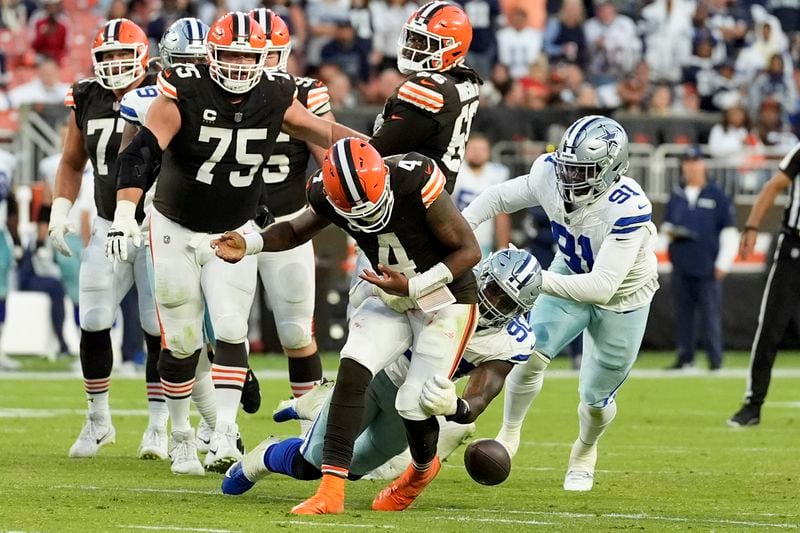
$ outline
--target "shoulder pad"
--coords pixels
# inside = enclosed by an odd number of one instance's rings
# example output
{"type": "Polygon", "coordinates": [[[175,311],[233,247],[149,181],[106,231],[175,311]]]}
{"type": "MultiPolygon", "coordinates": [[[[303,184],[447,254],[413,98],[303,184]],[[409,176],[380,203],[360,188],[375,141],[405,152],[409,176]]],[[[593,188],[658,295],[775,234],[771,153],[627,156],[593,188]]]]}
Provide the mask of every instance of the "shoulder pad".
{"type": "Polygon", "coordinates": [[[614,185],[609,193],[603,199],[608,205],[607,211],[609,220],[613,225],[611,234],[629,233],[634,231],[652,220],[652,206],[649,200],[640,187],[635,181],[629,178],[623,177],[614,185]]]}
{"type": "Polygon", "coordinates": [[[159,93],[171,99],[176,100],[178,99],[178,89],[172,82],[178,79],[172,66],[162,71],[158,75],[156,87],[157,86],[159,93]]]}
{"type": "Polygon", "coordinates": [[[410,152],[404,155],[393,157],[400,181],[398,190],[403,194],[407,194],[418,190],[423,203],[427,209],[441,194],[446,184],[446,177],[433,160],[416,152],[410,152]]]}
{"type": "Polygon", "coordinates": [[[75,83],[70,86],[65,96],[64,102],[65,106],[75,109],[77,106],[77,102],[80,98],[90,87],[94,85],[96,81],[95,78],[85,78],[75,82],[75,83]]]}
{"type": "Polygon", "coordinates": [[[319,116],[323,115],[331,110],[330,98],[327,86],[321,81],[313,78],[303,77],[295,77],[295,82],[298,92],[297,97],[305,106],[311,112],[319,116]]]}
{"type": "Polygon", "coordinates": [[[408,77],[400,86],[397,90],[397,98],[401,101],[406,102],[426,111],[433,113],[437,113],[442,110],[445,104],[445,93],[447,86],[451,84],[450,80],[441,74],[436,73],[418,72],[408,77]]]}

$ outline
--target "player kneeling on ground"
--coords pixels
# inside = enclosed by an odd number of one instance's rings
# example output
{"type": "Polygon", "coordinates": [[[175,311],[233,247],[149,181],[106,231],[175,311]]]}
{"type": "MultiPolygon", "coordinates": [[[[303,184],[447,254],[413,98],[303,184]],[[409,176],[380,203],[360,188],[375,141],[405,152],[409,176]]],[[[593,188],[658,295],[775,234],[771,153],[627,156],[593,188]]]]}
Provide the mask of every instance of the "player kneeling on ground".
{"type": "MultiPolygon", "coordinates": [[[[420,408],[429,414],[444,416],[446,421],[441,429],[438,449],[439,457],[443,459],[474,431],[474,421],[502,389],[506,376],[515,365],[534,357],[534,335],[527,323],[527,315],[539,293],[541,282],[541,269],[537,260],[526,251],[507,249],[492,254],[478,268],[479,310],[478,329],[471,339],[452,379],[468,375],[469,381],[461,398],[457,397],[454,382],[439,376],[432,376],[426,381],[419,399],[420,408]]],[[[230,468],[222,484],[222,493],[236,495],[246,492],[260,479],[273,472],[305,480],[321,478],[322,451],[331,396],[327,384],[299,399],[290,401],[276,417],[290,411],[297,417],[314,419],[312,430],[305,438],[278,439],[271,436],[230,468]]],[[[404,453],[407,447],[403,422],[395,406],[399,388],[405,381],[413,354],[411,349],[377,375],[367,390],[366,415],[359,435],[355,442],[350,477],[396,477],[384,463],[396,463],[397,454],[404,467],[409,463],[404,453]],[[383,471],[379,476],[374,471],[379,468],[383,471]]]]}

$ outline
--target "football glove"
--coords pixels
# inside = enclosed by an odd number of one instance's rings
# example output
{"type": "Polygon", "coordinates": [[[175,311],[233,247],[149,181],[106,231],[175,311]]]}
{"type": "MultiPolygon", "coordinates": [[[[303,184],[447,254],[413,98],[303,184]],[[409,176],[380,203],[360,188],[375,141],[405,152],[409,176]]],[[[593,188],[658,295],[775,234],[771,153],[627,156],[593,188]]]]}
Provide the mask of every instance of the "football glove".
{"type": "Polygon", "coordinates": [[[390,294],[376,286],[372,285],[374,293],[391,309],[398,313],[403,313],[417,307],[416,303],[413,299],[406,296],[398,296],[390,294]]]}
{"type": "Polygon", "coordinates": [[[51,209],[50,220],[48,230],[49,237],[54,247],[62,254],[68,257],[72,257],[72,253],[66,241],[66,235],[69,233],[75,233],[76,229],[68,219],[69,212],[72,205],[71,201],[62,197],[58,197],[54,199],[51,209]]]}
{"type": "Polygon", "coordinates": [[[458,405],[458,397],[456,393],[455,384],[450,380],[441,376],[431,376],[425,383],[422,388],[419,403],[421,409],[430,416],[446,416],[456,414],[458,405]]]}
{"type": "Polygon", "coordinates": [[[134,247],[139,247],[142,243],[142,234],[139,224],[136,220],[136,204],[130,201],[124,200],[119,200],[117,204],[113,223],[107,234],[105,254],[110,261],[127,261],[128,255],[128,238],[132,238],[132,243],[134,247]]]}

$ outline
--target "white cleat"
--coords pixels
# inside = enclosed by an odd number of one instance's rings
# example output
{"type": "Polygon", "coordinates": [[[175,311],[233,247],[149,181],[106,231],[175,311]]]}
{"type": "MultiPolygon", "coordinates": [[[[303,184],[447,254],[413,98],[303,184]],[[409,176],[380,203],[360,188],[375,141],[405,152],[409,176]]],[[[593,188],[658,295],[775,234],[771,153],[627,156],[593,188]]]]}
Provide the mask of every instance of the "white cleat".
{"type": "Polygon", "coordinates": [[[0,352],[0,370],[17,370],[21,368],[22,364],[18,361],[12,359],[5,354],[0,352]]]}
{"type": "Polygon", "coordinates": [[[205,458],[204,464],[205,470],[221,473],[225,473],[231,465],[243,458],[242,454],[237,447],[237,441],[239,438],[238,426],[234,423],[229,425],[224,432],[214,431],[209,448],[208,453],[205,458]]]}
{"type": "Polygon", "coordinates": [[[510,457],[513,458],[517,452],[520,444],[520,430],[509,430],[503,426],[495,438],[499,442],[505,447],[508,452],[510,457]]]}
{"type": "Polygon", "coordinates": [[[593,488],[593,479],[597,457],[597,443],[587,446],[578,438],[573,445],[571,453],[568,467],[563,486],[564,490],[569,491],[576,491],[580,492],[589,491],[593,488]]]}
{"type": "Polygon", "coordinates": [[[195,442],[194,430],[191,429],[186,431],[172,431],[172,441],[173,447],[170,453],[172,459],[171,470],[174,474],[204,476],[205,472],[204,468],[197,455],[197,448],[195,442]]]}
{"type": "Polygon", "coordinates": [[[204,454],[208,452],[214,430],[203,418],[198,427],[196,437],[196,444],[198,452],[204,454]]]}
{"type": "Polygon", "coordinates": [[[249,481],[256,482],[264,478],[272,472],[266,468],[264,461],[264,457],[267,450],[273,445],[281,441],[279,437],[270,436],[257,445],[256,447],[245,455],[242,460],[242,470],[249,481]]]}
{"type": "Polygon", "coordinates": [[[78,438],[69,450],[69,458],[91,458],[95,456],[100,448],[105,445],[114,443],[116,434],[109,415],[107,414],[88,414],[86,420],[78,438]]]}
{"type": "Polygon", "coordinates": [[[440,428],[437,446],[437,450],[441,461],[445,461],[458,447],[467,442],[474,434],[476,430],[476,423],[462,424],[440,420],[440,428]]]}
{"type": "Polygon", "coordinates": [[[591,491],[593,484],[593,474],[589,472],[575,470],[577,471],[569,471],[565,477],[563,486],[564,490],[569,491],[584,492],[591,491]]]}
{"type": "Polygon", "coordinates": [[[149,426],[144,433],[138,451],[138,458],[148,460],[165,460],[169,458],[168,447],[168,440],[166,428],[149,426]]]}
{"type": "Polygon", "coordinates": [[[408,467],[412,460],[411,456],[407,448],[406,450],[388,460],[387,462],[373,470],[364,476],[363,479],[368,480],[375,480],[390,481],[398,478],[408,467]]]}

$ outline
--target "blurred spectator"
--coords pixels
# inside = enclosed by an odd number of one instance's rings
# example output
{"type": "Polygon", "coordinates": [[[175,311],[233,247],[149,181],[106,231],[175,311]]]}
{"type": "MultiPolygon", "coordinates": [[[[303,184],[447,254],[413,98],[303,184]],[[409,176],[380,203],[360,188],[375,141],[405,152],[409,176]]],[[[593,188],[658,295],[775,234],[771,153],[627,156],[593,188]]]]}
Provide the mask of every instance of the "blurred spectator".
{"type": "Polygon", "coordinates": [[[784,125],[782,117],[782,111],[779,103],[772,100],[765,100],[761,105],[758,115],[755,132],[758,145],[775,148],[776,150],[787,152],[798,142],[798,138],[784,125]]]}
{"type": "MultiPolygon", "coordinates": [[[[302,53],[304,49],[308,30],[302,3],[296,0],[262,0],[256,7],[264,7],[272,10],[284,20],[288,27],[291,35],[293,53],[302,53]]],[[[357,1],[353,1],[353,9],[356,10],[357,1]]],[[[353,27],[357,27],[355,23],[353,27]]]]}
{"type": "Polygon", "coordinates": [[[780,21],[783,31],[787,34],[800,33],[800,0],[767,0],[765,6],[769,13],[774,16],[780,21]]]}
{"type": "Polygon", "coordinates": [[[145,28],[146,33],[150,41],[151,51],[159,49],[156,47],[162,36],[168,27],[177,20],[181,18],[191,16],[189,9],[189,0],[162,0],[162,8],[157,12],[156,17],[149,21],[145,28]]]}
{"type": "Polygon", "coordinates": [[[691,45],[691,51],[688,57],[683,60],[682,67],[682,81],[690,83],[696,86],[698,82],[697,78],[700,71],[712,71],[715,66],[720,64],[725,61],[726,54],[724,46],[720,40],[716,40],[710,31],[696,32],[691,45]]]}
{"type": "Polygon", "coordinates": [[[374,31],[374,25],[372,13],[369,7],[369,0],[351,0],[352,2],[349,14],[349,20],[355,31],[356,37],[360,47],[367,51],[371,51],[373,47],[374,31]]]}
{"type": "Polygon", "coordinates": [[[613,82],[620,79],[631,71],[640,59],[642,46],[634,22],[627,16],[618,14],[615,5],[609,0],[595,0],[595,16],[586,22],[584,30],[589,52],[589,71],[590,81],[596,86],[613,82]]]}
{"type": "Polygon", "coordinates": [[[750,128],[748,114],[743,106],[733,106],[723,112],[721,123],[713,125],[709,135],[708,144],[709,152],[713,158],[724,159],[735,165],[742,156],[745,149],[750,128]]]}
{"type": "Polygon", "coordinates": [[[70,85],[60,81],[59,76],[60,72],[59,67],[55,60],[49,57],[44,57],[39,62],[36,78],[29,82],[18,86],[11,91],[9,95],[12,105],[18,107],[27,104],[45,104],[58,105],[62,104],[70,85]]]}
{"type": "Polygon", "coordinates": [[[354,86],[362,82],[366,82],[369,76],[368,51],[361,48],[356,38],[355,32],[349,21],[338,21],[333,39],[321,49],[321,59],[323,63],[338,65],[343,73],[347,75],[354,86]]]}
{"type": "Polygon", "coordinates": [[[741,51],[736,60],[736,71],[738,75],[746,79],[752,79],[761,71],[767,69],[773,56],[788,52],[788,39],[781,29],[779,21],[774,17],[767,15],[757,21],[753,34],[754,38],[752,43],[741,51]]]}
{"type": "Polygon", "coordinates": [[[411,15],[418,7],[416,3],[409,0],[377,0],[370,2],[370,9],[374,23],[374,33],[373,42],[374,56],[372,60],[379,70],[396,67],[398,40],[403,26],[411,15]]]}
{"type": "Polygon", "coordinates": [[[521,82],[525,95],[525,106],[530,109],[544,109],[550,103],[551,97],[551,88],[552,78],[546,56],[542,55],[530,67],[527,75],[519,80],[521,82]]]}
{"type": "Polygon", "coordinates": [[[128,3],[124,0],[113,0],[110,4],[106,15],[106,19],[108,20],[120,18],[124,18],[128,17],[128,3]]]}
{"type": "Polygon", "coordinates": [[[491,72],[497,52],[496,35],[498,28],[498,19],[501,14],[500,6],[498,0],[454,0],[462,6],[469,18],[473,28],[473,37],[466,60],[466,64],[476,70],[483,79],[488,78],[491,72]]]}
{"type": "Polygon", "coordinates": [[[319,66],[321,61],[320,54],[322,47],[333,38],[337,28],[337,23],[344,21],[349,21],[350,0],[304,0],[304,9],[308,30],[308,38],[305,49],[307,63],[312,66],[319,66]]]}
{"type": "Polygon", "coordinates": [[[25,6],[20,0],[3,0],[0,4],[0,29],[9,31],[13,33],[21,32],[26,27],[26,11],[25,6]]]}
{"type": "Polygon", "coordinates": [[[678,347],[678,358],[672,369],[681,369],[693,366],[696,343],[695,329],[698,316],[705,339],[705,348],[708,354],[710,370],[716,370],[722,367],[721,282],[732,266],[737,250],[738,233],[735,227],[735,209],[721,188],[708,181],[706,166],[701,149],[695,146],[688,150],[681,162],[681,187],[672,192],[665,209],[664,223],[660,229],[670,238],[669,255],[673,268],[672,279],[676,311],[676,335],[678,347]]]}
{"type": "Polygon", "coordinates": [[[769,98],[779,103],[785,113],[795,111],[797,92],[791,70],[787,73],[784,64],[783,56],[775,53],[770,60],[766,70],[758,75],[750,86],[749,95],[749,109],[751,113],[757,112],[763,100],[769,98]]]}
{"type": "Polygon", "coordinates": [[[648,114],[655,117],[667,117],[673,115],[673,97],[672,86],[664,84],[660,84],[655,86],[649,100],[648,109],[648,114]]]}
{"type": "Polygon", "coordinates": [[[642,61],[635,68],[633,72],[625,76],[617,83],[611,83],[600,86],[597,90],[600,106],[604,108],[620,108],[626,112],[639,113],[644,110],[644,104],[648,96],[650,88],[649,81],[649,68],[646,62],[642,61]]]}
{"type": "Polygon", "coordinates": [[[375,86],[375,91],[371,98],[371,102],[383,105],[387,99],[393,94],[403,81],[406,78],[394,68],[387,68],[379,73],[375,86]]]}
{"type": "Polygon", "coordinates": [[[353,108],[359,103],[351,83],[350,78],[333,65],[326,65],[320,69],[319,77],[325,83],[328,88],[331,104],[334,109],[341,108],[353,108]]]}
{"type": "Polygon", "coordinates": [[[681,66],[690,54],[692,39],[692,17],[694,10],[694,3],[689,0],[657,0],[642,9],[642,20],[640,25],[646,50],[645,57],[651,72],[651,78],[655,81],[676,83],[681,77],[681,66]]]}
{"type": "Polygon", "coordinates": [[[67,53],[67,23],[65,18],[62,14],[61,0],[42,0],[43,8],[32,15],[30,23],[30,29],[32,36],[31,47],[36,54],[52,58],[60,65],[67,53]]]}
{"type": "Polygon", "coordinates": [[[544,30],[547,14],[546,6],[549,0],[500,0],[500,4],[503,12],[507,16],[517,10],[521,10],[525,15],[526,21],[526,25],[538,30],[544,30]]]}
{"type": "Polygon", "coordinates": [[[564,0],[558,16],[549,20],[544,33],[544,50],[551,62],[563,61],[577,64],[582,68],[586,68],[588,55],[586,40],[584,33],[583,26],[585,19],[585,13],[582,0],[564,0]]]}
{"type": "Polygon", "coordinates": [[[575,102],[575,107],[582,109],[595,109],[600,108],[600,106],[596,89],[590,83],[583,83],[578,90],[575,102]]]}
{"type": "Polygon", "coordinates": [[[693,116],[701,112],[700,101],[700,97],[694,84],[684,83],[676,88],[676,93],[673,106],[673,114],[677,116],[693,116]]]}
{"type": "Polygon", "coordinates": [[[716,111],[744,103],[744,85],[746,81],[735,75],[735,70],[732,62],[728,61],[719,65],[715,69],[701,70],[697,72],[697,88],[701,103],[701,109],[708,111],[716,111]]]}
{"type": "Polygon", "coordinates": [[[554,67],[553,76],[560,80],[557,97],[559,101],[567,106],[572,106],[576,102],[578,95],[585,83],[582,69],[577,64],[559,64],[554,67]]]}
{"type": "MultiPolygon", "coordinates": [[[[457,207],[461,212],[482,192],[493,185],[506,181],[509,177],[509,169],[503,165],[491,161],[491,145],[487,136],[479,132],[472,132],[466,145],[464,163],[461,167],[452,196],[457,207]]],[[[474,232],[484,257],[493,251],[507,246],[510,240],[511,219],[509,215],[504,213],[499,215],[492,221],[487,221],[475,228],[474,232]]]]}
{"type": "Polygon", "coordinates": [[[498,61],[508,67],[510,75],[513,79],[518,79],[527,75],[531,66],[538,57],[542,49],[542,32],[527,26],[527,17],[523,9],[516,9],[509,14],[509,25],[497,32],[498,52],[498,61]]]}
{"type": "Polygon", "coordinates": [[[150,19],[151,11],[149,0],[129,0],[128,3],[127,17],[142,28],[146,28],[150,19]]]}
{"type": "Polygon", "coordinates": [[[480,91],[480,106],[497,106],[502,100],[504,95],[512,81],[510,76],[508,67],[500,63],[497,63],[492,67],[489,79],[484,81],[480,91]]]}
{"type": "Polygon", "coordinates": [[[749,12],[745,7],[738,5],[736,0],[709,0],[705,3],[708,7],[708,15],[707,26],[710,30],[718,32],[726,44],[728,57],[734,57],[736,50],[745,45],[745,37],[752,23],[752,19],[749,12]]]}
{"type": "Polygon", "coordinates": [[[8,71],[8,66],[6,53],[0,49],[0,89],[5,89],[9,82],[11,77],[8,71]]]}

